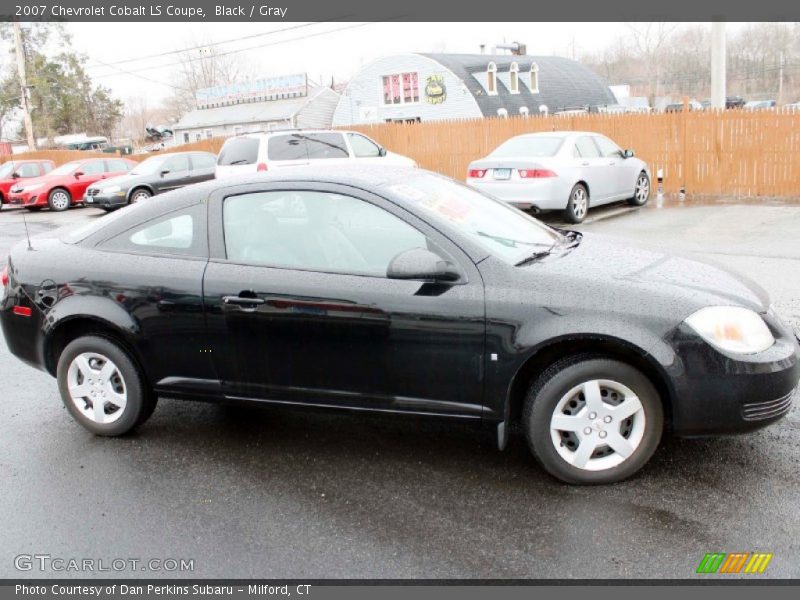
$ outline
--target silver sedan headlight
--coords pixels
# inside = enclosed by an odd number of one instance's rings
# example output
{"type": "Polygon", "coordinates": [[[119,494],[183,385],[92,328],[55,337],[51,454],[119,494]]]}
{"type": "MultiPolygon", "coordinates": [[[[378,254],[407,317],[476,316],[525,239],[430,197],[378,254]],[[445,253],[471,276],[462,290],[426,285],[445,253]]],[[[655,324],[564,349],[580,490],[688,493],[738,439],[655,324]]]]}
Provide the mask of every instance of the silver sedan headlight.
{"type": "Polygon", "coordinates": [[[756,312],[742,307],[720,306],[702,308],[684,320],[686,323],[709,344],[723,351],[739,354],[751,354],[760,352],[769,348],[775,343],[775,339],[764,321],[756,312]]]}

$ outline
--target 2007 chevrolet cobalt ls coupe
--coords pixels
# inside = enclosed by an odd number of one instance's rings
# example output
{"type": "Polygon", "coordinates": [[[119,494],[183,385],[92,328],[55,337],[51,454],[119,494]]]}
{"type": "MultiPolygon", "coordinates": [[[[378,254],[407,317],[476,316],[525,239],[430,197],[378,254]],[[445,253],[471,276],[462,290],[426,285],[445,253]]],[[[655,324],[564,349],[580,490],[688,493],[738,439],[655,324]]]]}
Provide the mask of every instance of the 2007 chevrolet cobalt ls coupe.
{"type": "Polygon", "coordinates": [[[520,420],[535,458],[554,476],[571,483],[610,483],[637,473],[653,454],[665,429],[686,437],[741,432],[771,424],[789,411],[800,372],[798,343],[793,332],[778,319],[761,288],[713,266],[578,232],[555,230],[495,199],[446,178],[415,169],[375,167],[355,171],[300,168],[273,175],[205,183],[165,194],[160,202],[135,205],[54,238],[33,238],[33,252],[23,243],[12,250],[4,276],[0,319],[8,346],[17,357],[56,376],[63,403],[79,423],[96,434],[113,436],[128,432],[152,415],[158,395],[190,399],[231,400],[452,417],[492,426],[502,449],[512,422],[520,420]]]}

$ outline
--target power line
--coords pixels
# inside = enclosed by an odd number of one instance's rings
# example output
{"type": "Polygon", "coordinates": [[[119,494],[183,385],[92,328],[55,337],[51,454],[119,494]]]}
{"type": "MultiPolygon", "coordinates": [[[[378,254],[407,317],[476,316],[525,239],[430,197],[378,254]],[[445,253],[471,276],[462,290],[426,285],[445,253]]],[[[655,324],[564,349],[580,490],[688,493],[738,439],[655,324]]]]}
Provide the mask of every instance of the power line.
{"type": "Polygon", "coordinates": [[[284,32],[308,27],[330,22],[334,22],[342,20],[350,16],[349,15],[323,21],[301,24],[260,33],[201,44],[180,49],[124,59],[107,63],[94,58],[93,60],[100,64],[96,65],[89,64],[86,68],[94,68],[100,66],[111,67],[115,65],[126,64],[132,62],[136,62],[190,51],[244,40],[273,35],[284,32]]]}
{"type": "MultiPolygon", "coordinates": [[[[372,25],[400,18],[401,17],[392,17],[383,21],[361,23],[296,37],[247,47],[214,54],[211,58],[218,58],[256,49],[294,42],[339,32],[372,25]]],[[[122,72],[132,75],[141,72],[150,71],[156,69],[161,69],[207,59],[208,57],[202,56],[198,56],[179,61],[160,65],[138,68],[122,72]]],[[[92,77],[95,79],[118,75],[115,73],[107,73],[92,77]]],[[[120,71],[121,69],[114,67],[111,62],[107,65],[120,71]]]]}

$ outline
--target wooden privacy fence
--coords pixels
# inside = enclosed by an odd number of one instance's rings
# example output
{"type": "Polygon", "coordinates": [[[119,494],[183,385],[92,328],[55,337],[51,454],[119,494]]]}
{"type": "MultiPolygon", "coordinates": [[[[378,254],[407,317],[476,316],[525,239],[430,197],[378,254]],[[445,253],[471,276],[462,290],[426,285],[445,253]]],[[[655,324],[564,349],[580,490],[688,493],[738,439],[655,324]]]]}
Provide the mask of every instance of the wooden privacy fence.
{"type": "MultiPolygon", "coordinates": [[[[565,116],[543,116],[407,123],[386,123],[348,128],[364,132],[392,151],[412,157],[423,167],[463,181],[470,161],[484,156],[508,138],[524,133],[558,130],[592,131],[607,135],[624,148],[630,148],[650,165],[654,178],[660,171],[663,175],[664,192],[677,192],[684,188],[687,194],[707,194],[737,196],[800,197],[800,111],[714,111],[647,114],[588,114],[565,116]]],[[[60,164],[72,160],[97,156],[86,152],[55,150],[14,155],[16,159],[31,158],[49,158],[60,164]]],[[[217,153],[224,142],[224,138],[214,138],[171,148],[166,151],[203,150],[217,153]]],[[[133,160],[141,160],[153,154],[128,156],[133,160]]]]}
{"type": "Polygon", "coordinates": [[[706,194],[744,196],[800,196],[800,112],[727,110],[713,111],[646,114],[587,114],[564,116],[541,116],[413,123],[388,123],[351,127],[372,137],[392,151],[412,157],[423,167],[463,180],[470,161],[484,156],[510,137],[524,133],[560,130],[587,131],[605,134],[624,148],[630,148],[650,165],[654,179],[661,170],[665,192],[677,192],[684,188],[687,194],[706,194]]]}

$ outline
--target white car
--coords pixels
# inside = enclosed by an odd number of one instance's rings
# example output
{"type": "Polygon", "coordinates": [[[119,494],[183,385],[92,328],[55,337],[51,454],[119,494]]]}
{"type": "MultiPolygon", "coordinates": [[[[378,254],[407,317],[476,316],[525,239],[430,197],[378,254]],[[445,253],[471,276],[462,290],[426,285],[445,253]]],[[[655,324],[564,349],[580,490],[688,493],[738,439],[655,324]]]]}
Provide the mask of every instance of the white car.
{"type": "Polygon", "coordinates": [[[325,130],[285,130],[266,133],[247,134],[229,138],[219,152],[215,174],[216,178],[273,170],[297,166],[351,164],[355,162],[373,165],[402,166],[417,166],[413,159],[390,152],[368,137],[358,132],[325,130]]]}
{"type": "Polygon", "coordinates": [[[578,223],[585,219],[588,208],[626,199],[631,205],[642,206],[649,200],[652,179],[646,162],[634,157],[633,150],[623,150],[606,136],[590,132],[555,131],[516,136],[507,140],[485,158],[473,162],[469,165],[466,181],[468,185],[524,210],[563,210],[568,221],[578,223]]]}

